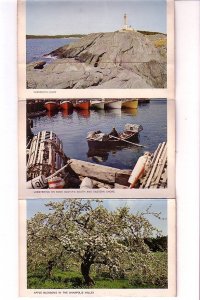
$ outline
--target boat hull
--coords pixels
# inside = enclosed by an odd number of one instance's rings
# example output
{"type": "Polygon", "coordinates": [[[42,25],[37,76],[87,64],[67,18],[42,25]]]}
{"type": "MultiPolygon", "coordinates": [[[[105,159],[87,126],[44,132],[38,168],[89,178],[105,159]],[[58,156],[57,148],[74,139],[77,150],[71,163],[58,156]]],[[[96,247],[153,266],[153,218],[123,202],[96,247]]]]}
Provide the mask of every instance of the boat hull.
{"type": "Polygon", "coordinates": [[[99,102],[101,103],[91,103],[91,107],[92,109],[96,109],[103,110],[104,108],[104,102],[99,102]]]}
{"type": "Polygon", "coordinates": [[[138,100],[130,100],[132,101],[127,101],[122,103],[122,108],[124,108],[137,109],[138,107],[138,100]]]}
{"type": "Polygon", "coordinates": [[[46,102],[44,105],[45,109],[48,111],[54,111],[58,110],[59,107],[58,103],[54,102],[46,102]]]}
{"type": "Polygon", "coordinates": [[[89,110],[90,108],[90,102],[88,101],[89,102],[85,102],[74,104],[74,107],[78,110],[89,110]]]}
{"type": "Polygon", "coordinates": [[[117,101],[115,102],[105,103],[105,109],[121,109],[122,105],[121,101],[117,101]]]}
{"type": "Polygon", "coordinates": [[[60,103],[60,109],[63,110],[72,110],[73,108],[73,104],[71,102],[67,101],[64,101],[60,103]]]}

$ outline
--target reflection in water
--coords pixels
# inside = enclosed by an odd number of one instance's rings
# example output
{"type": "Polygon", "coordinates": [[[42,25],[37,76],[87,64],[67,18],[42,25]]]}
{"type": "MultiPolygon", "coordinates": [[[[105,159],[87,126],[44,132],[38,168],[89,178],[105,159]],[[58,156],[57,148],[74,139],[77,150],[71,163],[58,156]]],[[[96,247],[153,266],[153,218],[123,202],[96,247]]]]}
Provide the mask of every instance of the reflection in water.
{"type": "MultiPolygon", "coordinates": [[[[111,155],[116,155],[118,151],[119,152],[123,150],[128,150],[132,152],[133,153],[137,154],[141,153],[141,148],[127,143],[125,146],[125,144],[120,146],[115,146],[104,149],[102,149],[88,148],[87,157],[92,159],[93,162],[106,162],[108,159],[110,154],[111,155]]],[[[139,143],[139,140],[138,141],[139,143]]]]}
{"type": "Polygon", "coordinates": [[[158,144],[167,140],[167,109],[166,100],[151,101],[148,105],[139,106],[137,110],[128,109],[122,110],[115,109],[107,111],[103,110],[78,111],[74,110],[71,112],[60,111],[56,113],[48,113],[44,116],[36,117],[33,120],[33,126],[32,130],[35,135],[40,131],[45,130],[53,131],[63,142],[63,148],[65,153],[68,157],[90,162],[96,162],[102,165],[105,165],[122,169],[130,169],[141,155],[146,151],[154,152],[158,145],[158,144]],[[100,130],[108,134],[114,126],[118,132],[122,132],[126,123],[142,125],[143,129],[140,134],[140,144],[147,146],[147,148],[139,148],[128,144],[123,146],[96,152],[89,151],[88,144],[86,139],[88,132],[100,130]]]}
{"type": "Polygon", "coordinates": [[[50,118],[54,116],[59,112],[57,111],[48,111],[47,110],[46,115],[50,118]]]}
{"type": "Polygon", "coordinates": [[[104,112],[104,115],[109,116],[117,117],[121,117],[122,113],[122,110],[120,109],[108,109],[110,110],[101,111],[104,112]]]}
{"type": "Polygon", "coordinates": [[[70,115],[72,115],[73,111],[73,109],[69,110],[62,110],[61,113],[62,117],[65,118],[66,118],[70,115]]]}
{"type": "Polygon", "coordinates": [[[76,111],[78,115],[79,116],[85,118],[89,118],[90,116],[90,110],[76,110],[76,111]]]}
{"type": "Polygon", "coordinates": [[[100,150],[90,149],[90,147],[87,153],[87,157],[92,159],[92,161],[97,163],[102,162],[106,162],[108,160],[109,154],[106,150],[98,149],[100,150]]]}
{"type": "Polygon", "coordinates": [[[133,109],[129,108],[124,108],[122,109],[123,113],[124,113],[128,115],[136,116],[138,112],[138,109],[137,108],[133,109]]]}

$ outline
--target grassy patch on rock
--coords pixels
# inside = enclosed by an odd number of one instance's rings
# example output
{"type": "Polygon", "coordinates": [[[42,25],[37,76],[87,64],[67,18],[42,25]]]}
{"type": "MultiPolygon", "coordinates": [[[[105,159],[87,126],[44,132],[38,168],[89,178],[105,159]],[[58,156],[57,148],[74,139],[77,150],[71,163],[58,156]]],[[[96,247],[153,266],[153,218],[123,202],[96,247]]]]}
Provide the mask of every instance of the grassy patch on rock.
{"type": "Polygon", "coordinates": [[[166,47],[167,43],[167,39],[163,38],[161,38],[155,41],[154,42],[155,47],[158,48],[162,47],[166,47]]]}

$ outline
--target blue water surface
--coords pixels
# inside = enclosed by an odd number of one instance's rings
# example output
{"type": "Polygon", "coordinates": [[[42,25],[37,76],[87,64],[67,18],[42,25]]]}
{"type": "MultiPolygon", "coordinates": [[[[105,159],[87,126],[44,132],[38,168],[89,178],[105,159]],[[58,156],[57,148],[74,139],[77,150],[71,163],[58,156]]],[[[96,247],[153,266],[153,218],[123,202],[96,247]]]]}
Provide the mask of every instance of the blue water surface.
{"type": "Polygon", "coordinates": [[[151,102],[147,104],[139,106],[137,110],[114,110],[107,111],[103,110],[95,111],[74,111],[69,114],[65,112],[59,112],[53,115],[47,115],[40,117],[33,118],[33,133],[36,134],[40,131],[45,130],[50,130],[57,134],[60,139],[62,140],[65,153],[68,157],[96,163],[122,169],[132,169],[139,157],[146,151],[154,152],[156,149],[159,143],[167,141],[167,105],[166,100],[151,100],[151,102]],[[86,137],[89,131],[101,130],[102,132],[109,133],[114,125],[118,132],[122,132],[126,123],[131,123],[143,125],[143,130],[140,134],[140,144],[146,145],[146,148],[141,148],[128,145],[114,149],[106,149],[102,152],[90,153],[87,142],[86,137]]]}
{"type": "Polygon", "coordinates": [[[56,49],[60,47],[71,43],[77,41],[77,39],[63,38],[43,38],[45,39],[40,38],[38,39],[27,39],[26,42],[26,62],[29,63],[36,61],[42,60],[47,62],[51,62],[52,58],[50,57],[44,57],[44,55],[45,55],[56,49]]]}

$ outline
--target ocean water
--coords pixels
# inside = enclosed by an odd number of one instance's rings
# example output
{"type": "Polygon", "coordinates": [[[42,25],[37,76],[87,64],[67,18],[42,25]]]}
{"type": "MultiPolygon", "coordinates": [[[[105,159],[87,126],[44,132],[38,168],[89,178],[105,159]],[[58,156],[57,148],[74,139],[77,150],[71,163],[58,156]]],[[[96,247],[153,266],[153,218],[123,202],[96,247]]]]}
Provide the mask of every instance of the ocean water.
{"type": "Polygon", "coordinates": [[[39,38],[41,39],[27,39],[26,42],[26,62],[29,63],[36,61],[43,60],[47,62],[47,63],[51,62],[52,58],[50,57],[44,57],[43,55],[47,54],[52,51],[60,47],[71,43],[76,41],[77,39],[56,38],[43,39],[39,38]]]}
{"type": "Polygon", "coordinates": [[[166,100],[151,100],[150,103],[138,106],[138,110],[111,110],[107,111],[103,110],[95,111],[77,111],[75,110],[69,114],[66,112],[59,112],[53,115],[47,114],[41,117],[37,117],[33,119],[33,126],[32,130],[35,135],[40,131],[45,130],[50,130],[57,134],[60,139],[62,140],[65,153],[68,157],[118,168],[123,169],[132,169],[140,156],[146,151],[154,152],[156,149],[159,143],[167,141],[167,105],[166,100]],[[90,131],[101,130],[102,132],[109,133],[114,125],[118,132],[122,132],[126,123],[140,124],[144,127],[140,134],[140,144],[145,145],[145,148],[136,147],[128,144],[125,146],[112,149],[105,149],[105,151],[97,151],[94,153],[89,150],[86,138],[88,132],[90,131]]]}

